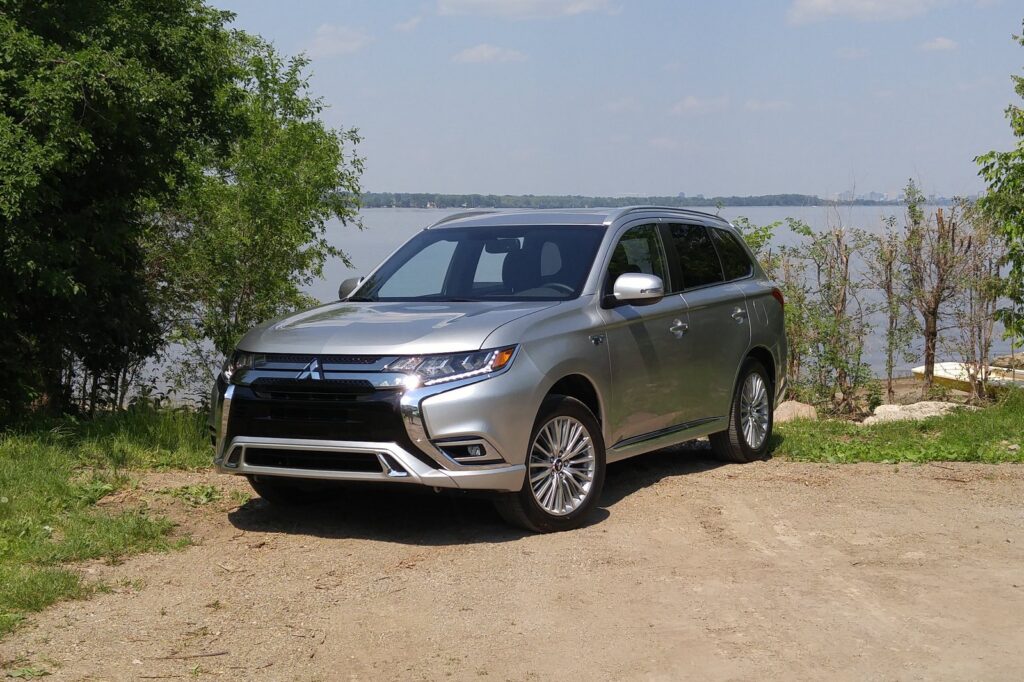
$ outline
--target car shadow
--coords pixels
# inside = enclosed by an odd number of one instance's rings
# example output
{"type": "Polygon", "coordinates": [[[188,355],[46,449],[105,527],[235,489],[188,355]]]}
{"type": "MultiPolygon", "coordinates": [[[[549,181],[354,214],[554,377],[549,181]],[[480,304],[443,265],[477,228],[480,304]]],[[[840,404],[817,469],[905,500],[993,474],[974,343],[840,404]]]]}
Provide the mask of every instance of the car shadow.
{"type": "Polygon", "coordinates": [[[608,466],[604,489],[599,506],[606,509],[612,507],[623,499],[643,489],[653,485],[665,479],[696,474],[712,470],[728,463],[714,458],[709,445],[706,441],[692,441],[614,463],[608,466]]]}
{"type": "MultiPolygon", "coordinates": [[[[333,489],[324,500],[306,506],[290,508],[274,507],[257,496],[227,514],[229,522],[242,531],[313,536],[328,539],[367,539],[413,545],[430,546],[459,545],[516,541],[533,533],[507,525],[488,499],[461,493],[434,493],[426,489],[357,488],[333,489]]],[[[721,462],[712,459],[707,444],[694,443],[666,449],[609,465],[604,490],[599,504],[588,516],[584,527],[600,523],[611,515],[609,509],[624,498],[665,478],[699,473],[720,466],[721,462]]]]}

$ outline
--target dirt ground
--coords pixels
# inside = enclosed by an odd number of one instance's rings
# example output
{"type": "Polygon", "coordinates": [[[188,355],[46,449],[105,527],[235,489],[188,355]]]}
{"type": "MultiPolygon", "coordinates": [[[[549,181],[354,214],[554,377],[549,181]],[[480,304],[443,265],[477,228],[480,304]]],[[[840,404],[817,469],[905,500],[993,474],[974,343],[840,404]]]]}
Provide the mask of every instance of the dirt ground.
{"type": "Polygon", "coordinates": [[[1009,465],[817,465],[776,461],[721,466],[691,448],[657,453],[611,466],[601,508],[586,529],[537,537],[506,528],[484,500],[362,491],[331,503],[295,512],[274,511],[257,498],[237,507],[228,493],[247,489],[243,480],[204,474],[147,474],[121,504],[142,500],[175,516],[198,543],[184,551],[136,557],[119,566],[91,565],[82,570],[115,586],[113,592],[53,606],[0,643],[0,657],[8,667],[36,665],[52,672],[50,679],[239,679],[294,680],[375,679],[680,679],[1021,680],[1024,671],[1024,467],[1009,465]],[[154,491],[171,486],[211,482],[225,489],[223,501],[196,508],[154,491]]]}

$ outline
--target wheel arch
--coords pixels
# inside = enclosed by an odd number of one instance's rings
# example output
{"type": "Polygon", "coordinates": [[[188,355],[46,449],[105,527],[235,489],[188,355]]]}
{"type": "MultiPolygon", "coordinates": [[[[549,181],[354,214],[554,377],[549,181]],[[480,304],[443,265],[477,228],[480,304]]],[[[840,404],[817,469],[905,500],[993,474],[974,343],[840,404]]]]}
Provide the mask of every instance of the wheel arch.
{"type": "Polygon", "coordinates": [[[590,379],[581,374],[573,373],[564,376],[557,380],[548,390],[545,397],[552,395],[561,395],[573,398],[583,403],[591,412],[600,425],[604,425],[602,402],[594,384],[590,379]]]}
{"type": "Polygon", "coordinates": [[[770,350],[763,346],[757,346],[750,349],[744,359],[754,359],[760,362],[764,367],[767,372],[773,392],[776,387],[778,378],[776,372],[777,368],[774,356],[770,350]]]}

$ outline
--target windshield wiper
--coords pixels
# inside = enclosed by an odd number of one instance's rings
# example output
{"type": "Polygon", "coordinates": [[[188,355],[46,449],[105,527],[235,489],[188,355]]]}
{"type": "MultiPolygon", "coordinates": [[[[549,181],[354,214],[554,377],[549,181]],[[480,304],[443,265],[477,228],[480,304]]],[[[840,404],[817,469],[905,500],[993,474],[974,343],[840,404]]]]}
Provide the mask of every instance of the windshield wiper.
{"type": "Polygon", "coordinates": [[[369,297],[361,296],[353,296],[355,297],[350,297],[346,299],[347,301],[358,302],[373,302],[375,299],[369,297]]]}

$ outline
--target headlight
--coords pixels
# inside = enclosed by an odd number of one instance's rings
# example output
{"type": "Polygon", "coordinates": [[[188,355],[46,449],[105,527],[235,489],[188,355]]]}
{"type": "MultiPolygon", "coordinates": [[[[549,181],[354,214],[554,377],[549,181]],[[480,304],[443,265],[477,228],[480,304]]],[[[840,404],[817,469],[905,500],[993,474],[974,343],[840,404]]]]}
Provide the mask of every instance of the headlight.
{"type": "Polygon", "coordinates": [[[440,355],[417,356],[400,358],[387,366],[386,371],[407,373],[406,387],[412,388],[431,385],[484,375],[495,372],[507,366],[513,357],[515,346],[506,348],[440,355]]]}
{"type": "Polygon", "coordinates": [[[230,381],[234,373],[238,370],[252,368],[254,365],[255,354],[242,351],[236,351],[226,358],[222,368],[222,372],[225,379],[230,381]]]}

